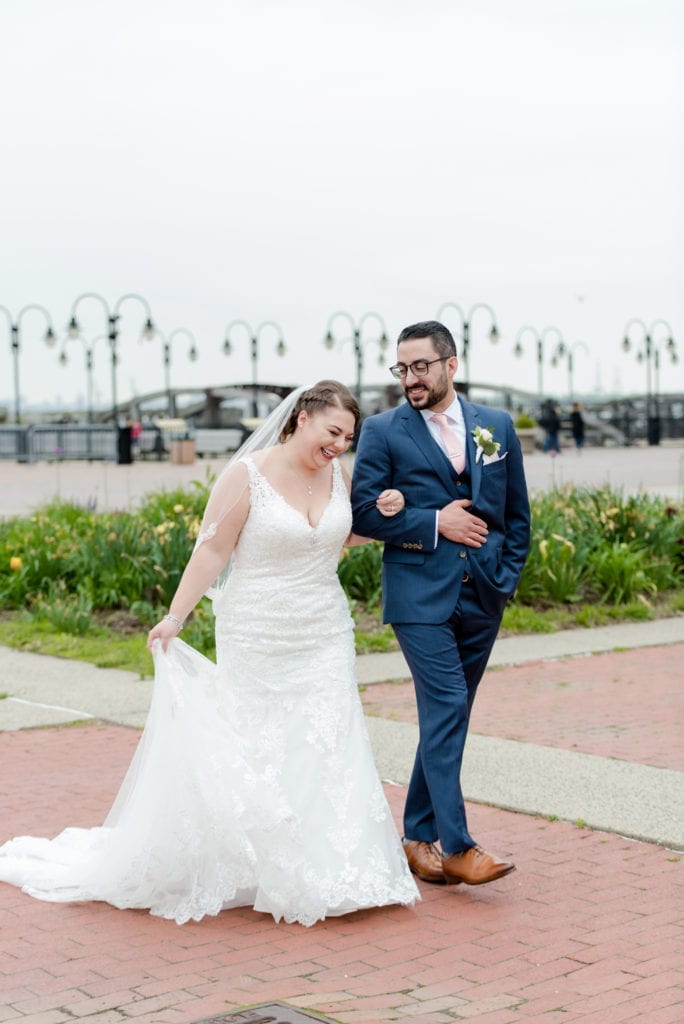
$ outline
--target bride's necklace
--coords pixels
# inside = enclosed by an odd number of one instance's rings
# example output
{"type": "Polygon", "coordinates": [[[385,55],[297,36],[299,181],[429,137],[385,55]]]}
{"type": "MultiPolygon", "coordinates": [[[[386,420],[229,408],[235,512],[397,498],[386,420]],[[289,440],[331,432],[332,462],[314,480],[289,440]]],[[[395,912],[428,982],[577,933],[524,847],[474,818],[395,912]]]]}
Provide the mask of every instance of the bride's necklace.
{"type": "MultiPolygon", "coordinates": [[[[289,460],[286,460],[287,464],[290,469],[303,483],[309,496],[313,496],[314,492],[311,481],[306,479],[301,472],[296,469],[289,460]]],[[[319,470],[315,470],[315,476],[311,479],[317,479],[319,470]]]]}

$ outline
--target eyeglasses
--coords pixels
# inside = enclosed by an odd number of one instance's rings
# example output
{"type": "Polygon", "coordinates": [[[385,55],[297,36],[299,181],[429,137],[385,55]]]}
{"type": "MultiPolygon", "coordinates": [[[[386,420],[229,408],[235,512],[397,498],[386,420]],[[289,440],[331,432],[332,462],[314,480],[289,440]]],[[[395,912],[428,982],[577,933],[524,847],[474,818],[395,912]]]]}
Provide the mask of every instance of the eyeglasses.
{"type": "Polygon", "coordinates": [[[409,364],[397,363],[389,368],[391,374],[397,379],[406,379],[409,369],[415,377],[425,377],[429,372],[429,368],[433,363],[447,361],[451,356],[433,359],[429,361],[423,360],[418,360],[409,364]]]}

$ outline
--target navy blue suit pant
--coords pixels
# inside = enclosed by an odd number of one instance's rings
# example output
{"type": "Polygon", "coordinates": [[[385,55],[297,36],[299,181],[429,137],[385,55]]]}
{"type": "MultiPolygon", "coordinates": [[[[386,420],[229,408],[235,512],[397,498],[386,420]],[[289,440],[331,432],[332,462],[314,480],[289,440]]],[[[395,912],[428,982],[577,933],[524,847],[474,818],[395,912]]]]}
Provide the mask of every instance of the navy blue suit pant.
{"type": "Polygon", "coordinates": [[[412,674],[416,692],[420,738],[407,796],[404,817],[404,834],[407,839],[434,842],[438,839],[444,853],[457,853],[473,846],[474,842],[468,831],[460,777],[462,760],[470,714],[478,684],[483,674],[499,628],[500,618],[486,614],[481,607],[472,582],[463,583],[458,603],[447,622],[434,624],[410,623],[393,624],[393,628],[412,674]]]}

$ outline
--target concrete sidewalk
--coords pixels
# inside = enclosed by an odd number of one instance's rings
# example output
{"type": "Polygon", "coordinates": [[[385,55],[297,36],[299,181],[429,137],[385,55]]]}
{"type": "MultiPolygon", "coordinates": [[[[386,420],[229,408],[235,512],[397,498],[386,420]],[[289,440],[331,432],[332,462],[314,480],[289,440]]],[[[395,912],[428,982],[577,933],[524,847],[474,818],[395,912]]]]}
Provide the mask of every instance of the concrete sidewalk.
{"type": "MultiPolygon", "coordinates": [[[[225,460],[201,460],[189,465],[160,462],[139,462],[121,466],[106,462],[47,462],[28,464],[0,461],[0,517],[28,514],[41,504],[57,499],[72,501],[102,510],[136,508],[148,491],[186,487],[194,480],[206,481],[208,473],[218,473],[225,464],[225,460]]],[[[531,491],[544,491],[567,484],[582,486],[601,486],[606,484],[629,493],[644,491],[678,501],[684,499],[684,445],[673,444],[656,448],[586,448],[580,456],[568,448],[557,458],[538,452],[525,456],[524,463],[528,485],[531,491]]],[[[343,457],[348,469],[353,468],[353,454],[343,457]]]]}
{"type": "MultiPolygon", "coordinates": [[[[464,761],[463,782],[466,799],[526,813],[550,815],[569,821],[581,819],[592,827],[658,843],[674,849],[684,849],[684,824],[680,810],[684,802],[682,775],[677,771],[538,744],[471,732],[464,761]]],[[[0,729],[9,730],[96,720],[137,728],[143,727],[152,692],[152,682],[125,671],[95,668],[85,663],[0,648],[0,688],[9,695],[0,702],[0,729]]],[[[684,643],[684,617],[584,630],[564,631],[552,635],[501,638],[496,642],[489,670],[501,666],[588,655],[600,651],[684,643]]],[[[408,783],[418,738],[417,725],[375,715],[367,721],[381,777],[403,786],[408,783]]],[[[410,678],[403,657],[399,652],[358,657],[358,681],[363,685],[410,678]]]]}
{"type": "MultiPolygon", "coordinates": [[[[522,663],[542,659],[570,657],[597,653],[622,648],[635,648],[682,642],[684,638],[684,617],[625,623],[587,629],[561,630],[554,633],[498,637],[488,663],[489,668],[522,663]]],[[[357,658],[357,678],[361,685],[377,683],[389,679],[398,680],[411,678],[408,667],[400,651],[383,654],[368,654],[357,658]]]]}

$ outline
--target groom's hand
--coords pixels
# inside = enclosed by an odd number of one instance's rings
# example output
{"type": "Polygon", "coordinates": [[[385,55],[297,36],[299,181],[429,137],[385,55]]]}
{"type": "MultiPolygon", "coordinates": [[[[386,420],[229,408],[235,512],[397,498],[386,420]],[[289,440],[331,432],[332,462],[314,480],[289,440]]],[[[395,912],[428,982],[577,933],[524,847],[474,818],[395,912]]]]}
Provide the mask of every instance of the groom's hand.
{"type": "Polygon", "coordinates": [[[486,541],[488,529],[484,521],[467,510],[472,503],[468,498],[451,502],[438,512],[438,532],[448,540],[477,548],[481,547],[486,541]]]}

